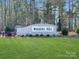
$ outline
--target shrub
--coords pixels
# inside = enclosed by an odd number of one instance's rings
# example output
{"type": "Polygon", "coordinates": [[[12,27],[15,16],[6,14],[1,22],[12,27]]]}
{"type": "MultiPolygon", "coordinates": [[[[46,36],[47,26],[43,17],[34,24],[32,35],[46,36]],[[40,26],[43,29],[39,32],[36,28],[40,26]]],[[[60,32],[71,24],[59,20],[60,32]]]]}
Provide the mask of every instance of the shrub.
{"type": "Polygon", "coordinates": [[[40,36],[44,36],[42,33],[40,36]]]}
{"type": "Polygon", "coordinates": [[[49,37],[51,35],[47,34],[46,36],[49,37]]]}
{"type": "Polygon", "coordinates": [[[68,35],[68,29],[67,28],[63,28],[62,31],[63,36],[64,35],[68,35]]]}
{"type": "Polygon", "coordinates": [[[14,30],[12,28],[8,27],[6,27],[5,30],[5,32],[12,32],[14,30]]]}
{"type": "Polygon", "coordinates": [[[79,35],[79,28],[77,28],[76,33],[78,33],[79,35]]]}
{"type": "Polygon", "coordinates": [[[28,35],[31,37],[32,37],[32,34],[28,35]]]}
{"type": "Polygon", "coordinates": [[[39,36],[39,34],[34,35],[37,36],[39,36]]]}

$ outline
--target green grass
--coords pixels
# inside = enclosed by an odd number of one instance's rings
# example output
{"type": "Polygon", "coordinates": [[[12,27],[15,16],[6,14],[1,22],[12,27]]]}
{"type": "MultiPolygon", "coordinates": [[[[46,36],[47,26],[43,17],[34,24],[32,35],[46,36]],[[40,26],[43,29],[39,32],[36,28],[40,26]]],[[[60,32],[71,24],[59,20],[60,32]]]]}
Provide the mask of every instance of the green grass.
{"type": "Polygon", "coordinates": [[[79,39],[73,38],[33,38],[35,37],[31,38],[33,37],[29,38],[30,37],[26,38],[0,38],[0,59],[79,59],[79,39]]]}

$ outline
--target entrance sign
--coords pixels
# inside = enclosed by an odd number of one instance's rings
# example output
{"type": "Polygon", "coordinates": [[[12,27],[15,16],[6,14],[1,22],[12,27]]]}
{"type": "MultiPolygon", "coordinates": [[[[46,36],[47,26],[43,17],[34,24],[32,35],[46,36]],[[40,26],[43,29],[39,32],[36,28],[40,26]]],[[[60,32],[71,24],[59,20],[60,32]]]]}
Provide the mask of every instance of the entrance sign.
{"type": "Polygon", "coordinates": [[[50,36],[57,35],[57,26],[56,25],[48,24],[34,24],[32,25],[20,28],[17,28],[16,32],[17,30],[16,34],[20,36],[22,35],[26,36],[27,35],[37,36],[36,35],[42,36],[41,35],[45,36],[49,35],[50,36]]]}
{"type": "Polygon", "coordinates": [[[55,30],[53,29],[55,28],[51,27],[46,26],[48,27],[42,27],[44,26],[39,27],[35,26],[37,27],[32,27],[32,31],[35,32],[51,32],[55,30]]]}

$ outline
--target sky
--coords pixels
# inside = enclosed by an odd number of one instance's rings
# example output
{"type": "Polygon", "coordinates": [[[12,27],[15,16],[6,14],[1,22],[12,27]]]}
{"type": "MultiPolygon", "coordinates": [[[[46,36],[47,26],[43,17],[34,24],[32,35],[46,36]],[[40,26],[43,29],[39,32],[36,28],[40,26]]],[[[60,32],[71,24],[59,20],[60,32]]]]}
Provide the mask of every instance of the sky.
{"type": "MultiPolygon", "coordinates": [[[[67,0],[66,1],[65,7],[64,7],[66,11],[69,11],[69,0],[67,0]]],[[[72,9],[72,1],[70,4],[70,9],[72,9]]],[[[71,1],[73,0],[70,0],[71,1]]]]}

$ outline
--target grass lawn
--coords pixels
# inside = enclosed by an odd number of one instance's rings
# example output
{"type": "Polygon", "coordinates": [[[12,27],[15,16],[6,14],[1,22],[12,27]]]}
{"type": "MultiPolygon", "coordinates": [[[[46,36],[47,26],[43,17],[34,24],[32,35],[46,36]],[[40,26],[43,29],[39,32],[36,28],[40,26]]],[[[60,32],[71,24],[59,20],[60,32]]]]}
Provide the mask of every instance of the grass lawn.
{"type": "Polygon", "coordinates": [[[26,38],[0,38],[0,59],[79,59],[79,37],[78,39],[74,38],[70,39],[72,38],[33,38],[35,37],[31,38],[33,37],[29,38],[30,37],[26,38]]]}

